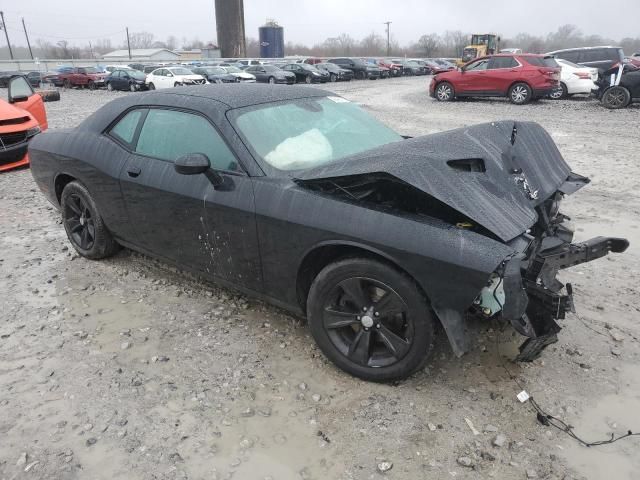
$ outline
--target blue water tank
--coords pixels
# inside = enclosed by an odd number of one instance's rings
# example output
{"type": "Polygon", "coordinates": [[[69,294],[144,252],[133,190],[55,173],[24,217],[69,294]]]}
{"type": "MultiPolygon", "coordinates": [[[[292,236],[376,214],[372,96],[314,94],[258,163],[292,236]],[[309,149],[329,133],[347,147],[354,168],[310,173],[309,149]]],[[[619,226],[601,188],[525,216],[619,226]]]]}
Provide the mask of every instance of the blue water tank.
{"type": "Polygon", "coordinates": [[[268,25],[259,27],[260,58],[280,58],[284,57],[284,36],[283,27],[274,25],[268,25]]]}

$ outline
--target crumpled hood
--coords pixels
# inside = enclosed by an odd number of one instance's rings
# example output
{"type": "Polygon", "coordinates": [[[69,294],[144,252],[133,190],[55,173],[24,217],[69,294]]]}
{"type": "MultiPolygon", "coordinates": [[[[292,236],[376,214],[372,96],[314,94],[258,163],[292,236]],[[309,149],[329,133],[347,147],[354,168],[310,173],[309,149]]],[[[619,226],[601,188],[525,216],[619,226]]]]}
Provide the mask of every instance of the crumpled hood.
{"type": "MultiPolygon", "coordinates": [[[[523,233],[537,221],[536,206],[551,196],[567,181],[571,171],[549,134],[538,123],[503,121],[478,125],[397,142],[347,157],[336,162],[299,173],[297,179],[303,181],[376,173],[386,173],[438,199],[484,227],[506,242],[523,233]]],[[[583,185],[574,186],[565,193],[571,193],[583,185]]]]}

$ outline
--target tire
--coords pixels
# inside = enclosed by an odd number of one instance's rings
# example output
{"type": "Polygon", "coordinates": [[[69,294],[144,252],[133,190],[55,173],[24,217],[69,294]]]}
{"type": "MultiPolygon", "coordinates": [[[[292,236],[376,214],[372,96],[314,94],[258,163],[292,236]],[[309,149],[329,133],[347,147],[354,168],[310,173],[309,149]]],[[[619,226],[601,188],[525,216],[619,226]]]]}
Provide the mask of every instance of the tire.
{"type": "Polygon", "coordinates": [[[149,82],[148,89],[150,90],[154,90],[156,89],[155,85],[151,82],[150,84],[149,82]]]}
{"type": "Polygon", "coordinates": [[[181,83],[177,82],[174,83],[174,88],[181,86],[181,83]]]}
{"type": "Polygon", "coordinates": [[[105,225],[92,197],[85,186],[76,181],[66,184],[61,196],[61,208],[64,227],[70,242],[75,249],[81,256],[91,259],[102,259],[112,255],[118,251],[119,246],[105,225]]]}
{"type": "Polygon", "coordinates": [[[330,75],[330,82],[336,82],[337,80],[337,75],[336,75],[332,73],[330,75]]]}
{"type": "Polygon", "coordinates": [[[270,84],[275,84],[275,78],[273,77],[269,77],[268,82],[270,84]]]}
{"type": "Polygon", "coordinates": [[[365,80],[367,76],[365,71],[358,71],[356,75],[356,78],[360,80],[365,80]]]}
{"type": "Polygon", "coordinates": [[[63,82],[63,87],[66,89],[71,88],[71,84],[69,79],[65,79],[63,82]]]}
{"type": "Polygon", "coordinates": [[[387,264],[375,260],[360,258],[348,258],[328,265],[320,272],[312,283],[307,301],[307,312],[311,333],[323,353],[339,368],[357,377],[370,381],[381,382],[402,379],[412,374],[424,365],[433,347],[433,318],[427,301],[411,278],[387,264]],[[380,305],[380,311],[376,312],[376,305],[380,305]]]}
{"type": "Polygon", "coordinates": [[[134,83],[130,83],[129,85],[129,89],[131,92],[135,92],[137,91],[136,87],[134,83]]]}
{"type": "Polygon", "coordinates": [[[442,82],[436,85],[435,93],[435,97],[438,101],[443,102],[447,102],[451,101],[455,98],[455,94],[454,87],[448,82],[442,82]]]}
{"type": "Polygon", "coordinates": [[[305,82],[306,84],[310,84],[312,83],[312,79],[311,76],[306,76],[305,78],[305,82]]]}
{"type": "Polygon", "coordinates": [[[532,89],[525,83],[521,82],[515,84],[511,86],[508,92],[508,97],[510,102],[516,105],[522,105],[526,104],[530,102],[532,98],[532,89]]]}
{"type": "Polygon", "coordinates": [[[553,100],[557,100],[564,99],[568,97],[568,91],[566,86],[564,83],[560,83],[560,88],[549,95],[549,98],[553,100]]]}
{"type": "Polygon", "coordinates": [[[91,90],[95,90],[96,87],[94,82],[93,81],[89,81],[87,84],[88,89],[91,90]]]}
{"type": "Polygon", "coordinates": [[[107,82],[106,85],[107,90],[111,92],[112,91],[114,90],[113,85],[112,86],[111,82],[107,82]]]}
{"type": "Polygon", "coordinates": [[[619,109],[624,108],[630,104],[631,100],[631,96],[629,90],[624,87],[620,86],[615,86],[607,89],[603,94],[601,100],[602,105],[606,108],[611,109],[619,109]]]}

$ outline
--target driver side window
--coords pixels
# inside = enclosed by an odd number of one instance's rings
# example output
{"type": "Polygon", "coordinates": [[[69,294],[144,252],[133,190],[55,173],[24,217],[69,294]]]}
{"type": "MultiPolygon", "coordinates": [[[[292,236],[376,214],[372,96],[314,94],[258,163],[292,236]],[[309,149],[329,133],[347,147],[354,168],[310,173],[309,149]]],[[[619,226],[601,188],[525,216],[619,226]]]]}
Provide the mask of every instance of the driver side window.
{"type": "Polygon", "coordinates": [[[488,67],[489,63],[489,59],[483,59],[474,62],[468,65],[465,69],[467,71],[479,71],[486,70],[488,67]]]}
{"type": "Polygon", "coordinates": [[[209,158],[212,168],[225,171],[240,171],[236,158],[215,128],[202,116],[181,111],[161,109],[150,109],[140,133],[136,148],[137,153],[168,161],[174,161],[180,157],[192,153],[203,153],[209,158]]]}

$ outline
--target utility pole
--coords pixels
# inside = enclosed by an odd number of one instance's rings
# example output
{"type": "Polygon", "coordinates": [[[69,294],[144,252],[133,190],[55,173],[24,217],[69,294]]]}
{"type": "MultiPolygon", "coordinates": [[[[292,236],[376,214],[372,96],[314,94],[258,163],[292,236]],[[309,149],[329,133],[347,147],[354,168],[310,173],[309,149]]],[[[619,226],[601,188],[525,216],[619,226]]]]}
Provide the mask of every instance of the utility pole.
{"type": "Polygon", "coordinates": [[[91,41],[89,41],[90,54],[92,59],[94,59],[94,55],[92,47],[91,41]]]}
{"type": "Polygon", "coordinates": [[[2,27],[0,27],[4,30],[8,47],[11,59],[13,60],[14,58],[10,43],[9,38],[4,19],[4,13],[0,10],[0,15],[2,23],[2,27]]]}
{"type": "Polygon", "coordinates": [[[127,40],[128,50],[129,60],[131,60],[132,59],[131,52],[130,42],[129,33],[128,27],[126,27],[127,40]]]}
{"type": "Polygon", "coordinates": [[[389,21],[386,21],[388,22],[382,22],[386,25],[387,41],[387,56],[390,56],[390,24],[393,22],[389,21]]]}
{"type": "Polygon", "coordinates": [[[24,29],[26,39],[30,55],[32,60],[34,59],[30,43],[26,27],[24,20],[24,18],[22,18],[23,29],[24,29]]]}

